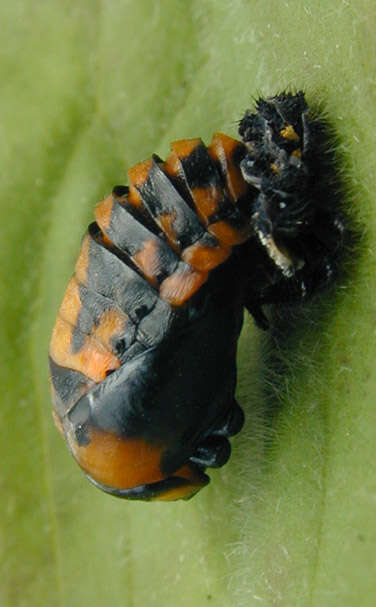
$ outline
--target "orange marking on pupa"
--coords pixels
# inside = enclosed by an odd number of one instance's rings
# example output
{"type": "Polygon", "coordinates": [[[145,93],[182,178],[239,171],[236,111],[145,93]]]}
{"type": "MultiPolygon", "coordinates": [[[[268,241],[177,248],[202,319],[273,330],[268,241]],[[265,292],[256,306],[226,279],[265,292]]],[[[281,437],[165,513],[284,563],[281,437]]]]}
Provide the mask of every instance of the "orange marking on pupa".
{"type": "Polygon", "coordinates": [[[142,249],[132,256],[132,259],[142,272],[147,279],[153,286],[157,287],[158,283],[155,277],[160,270],[160,262],[158,241],[155,239],[151,239],[144,242],[142,249]]]}
{"type": "Polygon", "coordinates": [[[107,230],[110,225],[112,212],[114,203],[113,197],[114,196],[110,195],[100,202],[95,208],[94,214],[97,223],[103,231],[107,230]]]}
{"type": "MultiPolygon", "coordinates": [[[[166,447],[162,445],[153,445],[140,438],[121,438],[110,432],[90,429],[89,433],[90,441],[86,446],[78,445],[74,439],[68,434],[68,442],[74,455],[82,469],[96,481],[105,486],[120,490],[124,490],[160,482],[166,478],[161,471],[161,459],[166,447]]],[[[170,501],[178,499],[190,494],[204,486],[208,482],[207,478],[192,465],[184,465],[175,471],[172,476],[187,481],[183,485],[166,489],[163,493],[158,492],[156,499],[164,501],[170,501]]]]}
{"type": "Polygon", "coordinates": [[[127,316],[119,309],[115,308],[109,308],[102,313],[97,324],[93,328],[91,333],[92,337],[99,341],[107,350],[111,351],[112,347],[112,341],[123,334],[126,328],[127,323],[129,320],[127,316]]]}
{"type": "Polygon", "coordinates": [[[147,179],[148,175],[153,163],[153,159],[149,159],[145,161],[137,164],[132,167],[128,170],[128,175],[130,182],[132,186],[139,187],[143,185],[147,179]]]}
{"type": "Polygon", "coordinates": [[[215,133],[208,150],[211,155],[215,160],[218,159],[222,167],[222,171],[226,177],[227,190],[231,198],[234,202],[247,192],[248,186],[243,177],[240,169],[233,159],[233,155],[237,147],[245,147],[236,140],[221,133],[215,133]]]}
{"type": "Polygon", "coordinates": [[[79,283],[84,284],[82,285],[87,285],[87,275],[89,263],[90,238],[90,237],[87,233],[83,239],[81,249],[75,267],[75,275],[79,283]]]}
{"type": "Polygon", "coordinates": [[[68,436],[70,446],[80,466],[98,482],[113,488],[126,489],[145,484],[161,481],[164,477],[160,469],[160,461],[163,450],[161,446],[152,445],[141,439],[123,439],[110,432],[90,429],[90,442],[85,446],[80,446],[68,436]]]}
{"type": "Polygon", "coordinates": [[[161,493],[155,498],[159,501],[173,501],[184,498],[186,496],[190,495],[203,487],[209,482],[205,475],[199,473],[197,469],[190,465],[185,465],[174,472],[172,476],[187,480],[186,484],[176,487],[168,489],[161,493]]]}
{"type": "Polygon", "coordinates": [[[218,211],[218,205],[222,197],[222,192],[219,188],[212,186],[205,187],[196,187],[191,190],[191,195],[195,204],[196,209],[199,216],[203,221],[206,226],[208,223],[208,218],[216,212],[218,211]]]}
{"type": "Polygon", "coordinates": [[[181,171],[181,167],[179,159],[176,153],[177,152],[171,152],[170,154],[162,166],[163,171],[168,175],[172,177],[177,177],[179,176],[181,171]]]}
{"type": "Polygon", "coordinates": [[[58,316],[53,332],[50,345],[50,353],[55,362],[59,365],[79,372],[96,382],[102,381],[106,377],[108,372],[119,368],[120,362],[113,353],[107,350],[91,336],[84,336],[83,345],[76,353],[72,352],[73,327],[69,322],[58,316]]]}
{"type": "Polygon", "coordinates": [[[133,206],[137,208],[143,208],[143,203],[140,195],[138,191],[135,186],[131,185],[130,185],[127,199],[129,203],[133,206]]]}
{"type": "Polygon", "coordinates": [[[176,219],[176,212],[170,213],[165,213],[156,217],[156,221],[163,231],[172,248],[179,252],[180,248],[177,237],[176,232],[173,225],[176,219]]]}
{"type": "Polygon", "coordinates": [[[144,206],[140,195],[137,188],[143,185],[147,179],[150,170],[153,164],[153,159],[149,159],[145,161],[137,164],[132,167],[128,170],[128,175],[130,183],[129,192],[127,198],[130,204],[138,208],[143,208],[144,206]]]}
{"type": "Polygon", "coordinates": [[[202,142],[200,138],[196,138],[192,139],[185,139],[176,141],[171,144],[171,149],[179,158],[183,159],[188,157],[202,142]]]}
{"type": "Polygon", "coordinates": [[[174,306],[180,306],[194,294],[207,279],[209,273],[196,271],[192,269],[185,273],[175,272],[164,280],[161,284],[160,289],[160,296],[174,306]]]}
{"type": "Polygon", "coordinates": [[[211,233],[222,243],[226,246],[232,246],[243,243],[248,239],[252,232],[251,226],[246,226],[240,229],[235,228],[229,224],[225,221],[220,221],[209,225],[208,230],[211,233]]]}
{"type": "Polygon", "coordinates": [[[79,288],[79,284],[74,275],[69,282],[67,286],[63,300],[58,313],[60,317],[67,321],[72,325],[75,326],[77,323],[82,303],[80,297],[79,288]]]}
{"type": "Polygon", "coordinates": [[[189,264],[196,269],[203,272],[206,272],[217,266],[226,260],[229,256],[231,252],[231,248],[224,246],[209,247],[200,245],[199,243],[195,243],[184,250],[182,254],[182,260],[189,264]]]}

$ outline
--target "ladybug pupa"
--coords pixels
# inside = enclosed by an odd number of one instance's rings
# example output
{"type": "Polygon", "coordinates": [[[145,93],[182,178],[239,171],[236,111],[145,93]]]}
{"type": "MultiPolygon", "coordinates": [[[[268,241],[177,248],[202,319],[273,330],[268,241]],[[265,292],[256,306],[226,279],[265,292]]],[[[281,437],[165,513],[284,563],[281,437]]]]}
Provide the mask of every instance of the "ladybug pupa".
{"type": "Polygon", "coordinates": [[[304,299],[331,282],[336,274],[344,231],[332,165],[327,153],[326,125],[311,115],[302,92],[258,100],[255,112],[247,111],[239,126],[240,141],[217,132],[208,147],[199,139],[175,141],[165,162],[156,156],[129,169],[129,187],[119,186],[95,208],[95,219],[83,239],[80,254],[60,308],[50,344],[50,373],[55,421],[75,459],[93,484],[107,492],[121,498],[152,500],[188,499],[210,481],[205,469],[224,465],[231,453],[229,438],[241,430],[245,416],[235,399],[237,343],[246,307],[260,326],[267,328],[263,305],[304,299]]]}

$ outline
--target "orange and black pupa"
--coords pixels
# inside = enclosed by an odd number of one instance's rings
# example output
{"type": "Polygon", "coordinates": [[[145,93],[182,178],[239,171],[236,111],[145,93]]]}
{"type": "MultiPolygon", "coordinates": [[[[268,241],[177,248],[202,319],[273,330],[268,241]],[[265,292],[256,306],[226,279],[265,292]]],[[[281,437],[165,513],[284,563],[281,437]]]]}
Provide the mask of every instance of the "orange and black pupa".
{"type": "Polygon", "coordinates": [[[92,483],[107,492],[126,499],[171,500],[190,497],[210,481],[205,468],[222,466],[230,456],[229,438],[239,432],[243,424],[243,413],[235,399],[237,342],[242,325],[244,307],[251,312],[260,326],[268,327],[262,308],[264,304],[304,299],[334,279],[344,232],[338,201],[335,171],[327,147],[325,125],[310,114],[302,92],[257,101],[256,112],[247,111],[239,125],[240,142],[218,132],[207,147],[198,139],[173,142],[167,161],[156,156],[129,169],[129,187],[119,186],[95,208],[95,220],[84,237],[75,269],[60,308],[50,344],[50,372],[56,425],[64,435],[71,452],[92,483]]]}

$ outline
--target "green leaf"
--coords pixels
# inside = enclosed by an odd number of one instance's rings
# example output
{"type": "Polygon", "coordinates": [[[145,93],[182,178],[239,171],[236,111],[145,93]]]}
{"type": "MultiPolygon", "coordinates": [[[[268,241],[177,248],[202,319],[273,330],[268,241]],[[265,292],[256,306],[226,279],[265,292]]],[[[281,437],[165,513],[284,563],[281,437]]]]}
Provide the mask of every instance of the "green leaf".
{"type": "Polygon", "coordinates": [[[372,1],[316,0],[310,2],[250,0],[134,1],[51,0],[41,3],[4,0],[0,6],[2,87],[0,99],[1,167],[0,285],[1,470],[0,543],[1,573],[0,604],[5,607],[136,605],[192,605],[375,606],[376,580],[375,357],[375,227],[374,195],[376,15],[372,1]],[[237,121],[255,96],[274,94],[286,88],[305,89],[310,102],[322,102],[338,134],[349,212],[365,233],[360,254],[353,253],[348,279],[288,319],[289,334],[261,335],[248,318],[240,342],[238,395],[247,415],[246,429],[234,440],[232,462],[213,474],[210,486],[188,502],[164,504],[126,503],[104,495],[88,484],[73,461],[52,423],[46,359],[49,335],[87,223],[91,221],[94,205],[117,183],[126,182],[126,168],[155,152],[166,157],[170,140],[199,136],[208,142],[215,129],[235,136],[237,121]]]}

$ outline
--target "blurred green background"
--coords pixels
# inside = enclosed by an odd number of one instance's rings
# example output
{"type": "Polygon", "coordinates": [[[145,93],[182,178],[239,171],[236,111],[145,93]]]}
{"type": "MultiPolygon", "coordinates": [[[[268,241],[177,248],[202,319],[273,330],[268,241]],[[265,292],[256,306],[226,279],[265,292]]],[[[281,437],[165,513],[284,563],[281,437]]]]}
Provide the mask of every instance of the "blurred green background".
{"type": "Polygon", "coordinates": [[[0,283],[0,367],[2,394],[0,409],[0,603],[1,607],[152,606],[374,606],[376,602],[375,334],[376,330],[375,250],[376,10],[373,0],[268,0],[137,0],[58,0],[40,1],[4,0],[0,5],[1,42],[0,149],[1,162],[0,283]],[[233,441],[233,458],[222,471],[213,472],[211,485],[191,501],[167,504],[128,503],[106,496],[87,484],[52,423],[46,360],[50,332],[87,223],[92,220],[93,206],[117,184],[125,182],[125,169],[155,152],[166,157],[171,139],[200,136],[208,143],[214,130],[235,136],[238,119],[256,96],[274,94],[286,88],[305,89],[309,102],[322,102],[338,134],[349,212],[366,231],[360,255],[355,255],[348,279],[290,318],[291,333],[285,339],[261,334],[248,317],[240,340],[238,396],[248,418],[243,433],[233,441]]]}

